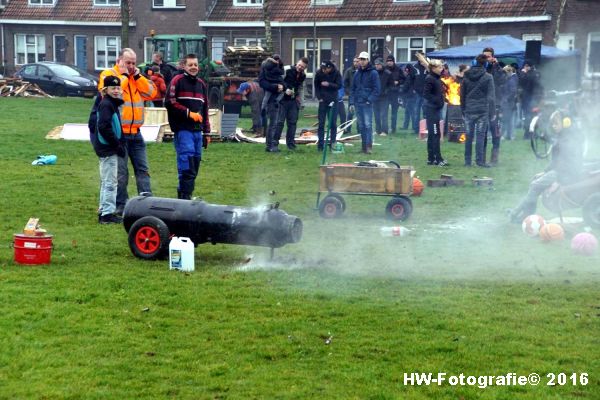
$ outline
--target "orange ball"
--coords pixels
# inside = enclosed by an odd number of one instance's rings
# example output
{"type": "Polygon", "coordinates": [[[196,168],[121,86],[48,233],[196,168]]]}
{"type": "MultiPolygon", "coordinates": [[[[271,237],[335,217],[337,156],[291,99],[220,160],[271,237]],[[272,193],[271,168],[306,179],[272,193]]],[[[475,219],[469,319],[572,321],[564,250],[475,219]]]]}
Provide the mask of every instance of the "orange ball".
{"type": "Polygon", "coordinates": [[[547,242],[552,241],[558,241],[564,239],[564,231],[562,227],[558,224],[554,223],[548,223],[543,226],[540,230],[539,235],[542,240],[547,242]]]}
{"type": "Polygon", "coordinates": [[[421,180],[415,177],[413,177],[413,190],[412,195],[415,196],[420,196],[422,193],[424,189],[424,185],[421,180]]]}

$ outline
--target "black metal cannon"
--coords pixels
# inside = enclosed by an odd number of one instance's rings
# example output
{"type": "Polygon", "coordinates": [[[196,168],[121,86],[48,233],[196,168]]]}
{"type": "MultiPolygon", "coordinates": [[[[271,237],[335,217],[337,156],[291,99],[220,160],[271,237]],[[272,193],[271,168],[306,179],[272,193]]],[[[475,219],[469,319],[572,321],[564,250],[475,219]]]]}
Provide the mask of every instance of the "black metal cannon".
{"type": "Polygon", "coordinates": [[[185,200],[147,196],[137,196],[127,202],[124,212],[123,221],[132,253],[139,258],[148,259],[164,258],[168,253],[169,241],[172,236],[189,237],[196,246],[202,243],[224,243],[270,247],[272,249],[281,247],[286,244],[299,242],[302,235],[302,222],[298,217],[290,215],[279,209],[277,204],[252,208],[210,204],[200,200],[185,200]]]}

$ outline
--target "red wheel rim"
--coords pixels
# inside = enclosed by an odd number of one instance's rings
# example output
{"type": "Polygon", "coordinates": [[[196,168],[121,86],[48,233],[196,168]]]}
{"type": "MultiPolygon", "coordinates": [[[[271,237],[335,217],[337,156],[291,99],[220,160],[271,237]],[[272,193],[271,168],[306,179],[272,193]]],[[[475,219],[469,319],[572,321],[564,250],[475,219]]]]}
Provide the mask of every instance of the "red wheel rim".
{"type": "Polygon", "coordinates": [[[391,209],[391,212],[394,217],[401,217],[404,213],[404,208],[402,204],[394,204],[391,209]]]}
{"type": "Polygon", "coordinates": [[[160,247],[160,237],[158,231],[153,227],[148,226],[144,226],[137,231],[135,235],[135,245],[139,251],[145,254],[151,254],[157,251],[160,247]]]}
{"type": "Polygon", "coordinates": [[[337,210],[337,206],[333,203],[327,203],[325,206],[324,210],[326,215],[328,216],[332,216],[336,215],[337,210]]]}

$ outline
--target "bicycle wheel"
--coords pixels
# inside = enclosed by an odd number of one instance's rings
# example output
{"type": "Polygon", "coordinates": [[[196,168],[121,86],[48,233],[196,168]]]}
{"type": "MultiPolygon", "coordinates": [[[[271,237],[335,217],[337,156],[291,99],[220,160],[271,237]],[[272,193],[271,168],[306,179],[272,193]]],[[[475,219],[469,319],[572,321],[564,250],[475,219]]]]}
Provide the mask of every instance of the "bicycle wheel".
{"type": "Polygon", "coordinates": [[[536,157],[540,159],[544,159],[548,157],[552,150],[553,145],[553,141],[550,135],[548,134],[546,125],[542,122],[539,115],[536,115],[532,120],[529,128],[530,130],[530,135],[531,147],[536,157]]]}

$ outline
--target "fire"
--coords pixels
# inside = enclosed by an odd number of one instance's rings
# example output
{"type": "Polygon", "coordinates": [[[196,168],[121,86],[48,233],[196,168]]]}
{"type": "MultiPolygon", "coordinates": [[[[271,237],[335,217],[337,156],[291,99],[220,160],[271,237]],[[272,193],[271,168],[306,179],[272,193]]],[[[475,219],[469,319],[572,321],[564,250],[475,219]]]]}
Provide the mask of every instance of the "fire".
{"type": "Polygon", "coordinates": [[[460,105],[460,83],[456,82],[452,77],[444,77],[440,79],[444,82],[446,87],[445,98],[448,103],[454,105],[460,105]]]}

